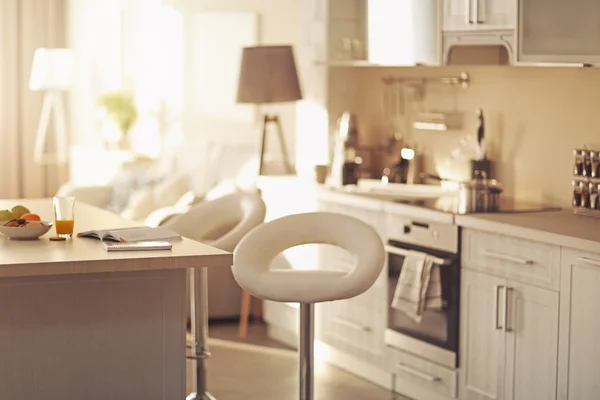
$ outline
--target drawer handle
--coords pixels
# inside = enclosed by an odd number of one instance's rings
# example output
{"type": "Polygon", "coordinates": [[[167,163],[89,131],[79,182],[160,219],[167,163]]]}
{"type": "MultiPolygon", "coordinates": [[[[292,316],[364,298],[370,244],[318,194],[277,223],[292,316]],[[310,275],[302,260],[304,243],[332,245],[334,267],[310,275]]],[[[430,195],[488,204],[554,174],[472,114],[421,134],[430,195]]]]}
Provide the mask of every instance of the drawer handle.
{"type": "Polygon", "coordinates": [[[481,250],[481,254],[490,257],[505,261],[508,261],[525,265],[531,265],[535,263],[533,260],[530,260],[511,256],[487,250],[481,250]]]}
{"type": "Polygon", "coordinates": [[[344,318],[340,316],[337,316],[333,319],[338,323],[344,325],[347,327],[357,330],[367,332],[371,331],[371,328],[367,326],[359,324],[344,318]]]}
{"type": "Polygon", "coordinates": [[[600,266],[600,261],[586,257],[578,257],[577,260],[596,266],[600,266]]]}
{"type": "Polygon", "coordinates": [[[397,366],[398,369],[408,373],[414,376],[421,378],[430,382],[436,382],[441,381],[441,378],[427,374],[421,371],[415,369],[403,363],[398,363],[397,366]]]}

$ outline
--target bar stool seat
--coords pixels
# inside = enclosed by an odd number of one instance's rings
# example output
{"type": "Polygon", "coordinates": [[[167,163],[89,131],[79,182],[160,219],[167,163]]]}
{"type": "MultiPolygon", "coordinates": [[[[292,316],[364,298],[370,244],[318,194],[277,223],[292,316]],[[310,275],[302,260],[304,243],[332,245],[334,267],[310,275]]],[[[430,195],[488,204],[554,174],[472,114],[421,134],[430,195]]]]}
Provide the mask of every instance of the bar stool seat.
{"type": "Polygon", "coordinates": [[[242,239],[234,251],[234,264],[232,268],[235,279],[242,288],[256,297],[266,300],[281,302],[300,302],[300,336],[299,340],[300,400],[309,400],[313,398],[313,303],[340,300],[357,296],[371,287],[380,274],[384,264],[385,255],[383,244],[379,236],[371,226],[355,218],[340,214],[325,212],[315,212],[288,216],[257,226],[242,239]],[[288,270],[270,270],[270,264],[275,257],[286,249],[303,244],[328,244],[340,247],[349,252],[354,258],[354,266],[348,271],[327,269],[311,270],[300,269],[288,270]]]}

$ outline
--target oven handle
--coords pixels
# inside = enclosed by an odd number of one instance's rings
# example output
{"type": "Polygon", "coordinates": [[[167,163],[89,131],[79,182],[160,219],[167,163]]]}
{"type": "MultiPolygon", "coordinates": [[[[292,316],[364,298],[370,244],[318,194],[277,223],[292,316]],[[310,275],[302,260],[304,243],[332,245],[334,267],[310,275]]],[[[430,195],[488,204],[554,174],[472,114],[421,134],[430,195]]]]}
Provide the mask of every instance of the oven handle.
{"type": "Polygon", "coordinates": [[[412,375],[428,381],[430,382],[434,382],[441,381],[441,378],[427,374],[421,371],[415,369],[401,362],[396,364],[396,368],[412,375]]]}
{"type": "MultiPolygon", "coordinates": [[[[387,253],[403,256],[408,256],[410,253],[410,251],[397,247],[389,245],[385,245],[385,249],[387,253]]],[[[432,260],[434,264],[439,265],[448,265],[452,264],[452,260],[428,255],[432,260]]]]}

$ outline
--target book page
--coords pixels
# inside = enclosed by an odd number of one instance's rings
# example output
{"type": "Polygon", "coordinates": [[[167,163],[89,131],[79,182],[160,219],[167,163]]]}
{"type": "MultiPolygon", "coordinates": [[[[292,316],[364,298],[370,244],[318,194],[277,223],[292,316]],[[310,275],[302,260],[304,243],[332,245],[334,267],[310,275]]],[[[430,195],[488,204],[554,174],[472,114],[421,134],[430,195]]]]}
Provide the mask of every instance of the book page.
{"type": "Polygon", "coordinates": [[[111,231],[109,233],[114,237],[123,242],[154,241],[152,240],[164,240],[180,238],[181,236],[169,228],[163,227],[141,227],[139,228],[135,228],[111,231]]]}

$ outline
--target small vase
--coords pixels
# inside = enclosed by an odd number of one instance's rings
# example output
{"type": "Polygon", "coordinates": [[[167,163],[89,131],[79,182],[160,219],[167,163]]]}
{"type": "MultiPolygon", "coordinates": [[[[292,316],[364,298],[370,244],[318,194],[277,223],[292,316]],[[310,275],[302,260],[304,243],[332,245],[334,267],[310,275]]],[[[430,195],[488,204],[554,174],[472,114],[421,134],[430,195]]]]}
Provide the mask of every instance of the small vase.
{"type": "Polygon", "coordinates": [[[131,143],[128,136],[124,135],[122,135],[118,141],[117,140],[116,146],[118,150],[127,151],[131,150],[131,143]]]}

